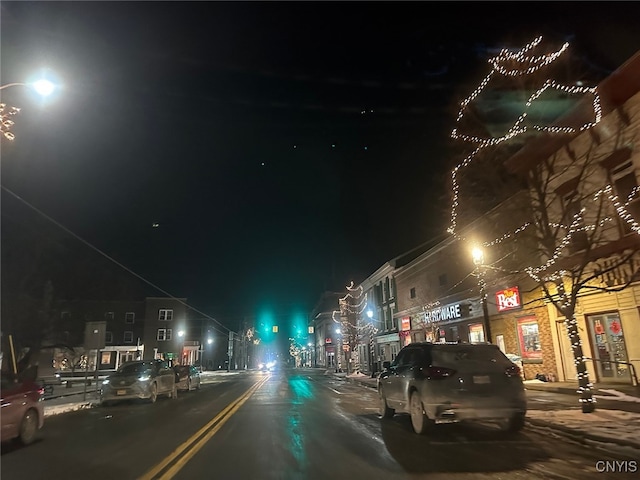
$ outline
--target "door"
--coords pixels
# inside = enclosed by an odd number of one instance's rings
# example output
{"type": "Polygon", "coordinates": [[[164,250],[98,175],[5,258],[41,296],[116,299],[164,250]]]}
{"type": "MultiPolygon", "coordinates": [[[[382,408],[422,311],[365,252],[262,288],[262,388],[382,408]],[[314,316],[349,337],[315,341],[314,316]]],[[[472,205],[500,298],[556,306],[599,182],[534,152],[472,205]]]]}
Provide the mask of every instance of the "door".
{"type": "Polygon", "coordinates": [[[574,360],[574,356],[566,325],[564,320],[555,322],[558,336],[564,376],[566,380],[570,380],[577,381],[577,371],[574,360]]]}
{"type": "Polygon", "coordinates": [[[631,381],[631,375],[629,365],[622,362],[629,362],[624,337],[621,318],[617,312],[607,314],[587,316],[593,353],[593,360],[598,381],[603,382],[622,382],[627,383],[631,381]]]}

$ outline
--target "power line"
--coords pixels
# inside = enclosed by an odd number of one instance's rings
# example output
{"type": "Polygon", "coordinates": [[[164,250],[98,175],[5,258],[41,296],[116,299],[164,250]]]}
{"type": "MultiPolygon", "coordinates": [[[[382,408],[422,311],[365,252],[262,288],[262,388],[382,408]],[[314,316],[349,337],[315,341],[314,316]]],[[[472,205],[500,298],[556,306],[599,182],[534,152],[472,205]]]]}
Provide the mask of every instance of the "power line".
{"type": "MultiPolygon", "coordinates": [[[[232,331],[214,318],[199,310],[178,298],[151,282],[116,260],[101,250],[82,238],[54,219],[34,206],[6,187],[1,185],[2,190],[3,190],[63,230],[84,244],[100,254],[140,280],[176,301],[219,325],[227,331],[219,330],[222,334],[232,331]]],[[[213,328],[216,329],[215,325],[213,328]]]]}

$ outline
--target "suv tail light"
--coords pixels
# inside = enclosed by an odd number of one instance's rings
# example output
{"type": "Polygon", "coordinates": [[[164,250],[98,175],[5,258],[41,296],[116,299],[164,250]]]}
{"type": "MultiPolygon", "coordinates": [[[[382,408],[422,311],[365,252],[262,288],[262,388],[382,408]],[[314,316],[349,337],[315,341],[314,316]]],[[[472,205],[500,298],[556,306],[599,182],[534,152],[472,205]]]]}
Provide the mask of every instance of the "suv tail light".
{"type": "Polygon", "coordinates": [[[435,380],[439,380],[447,378],[455,374],[456,370],[447,367],[429,366],[422,370],[423,375],[427,378],[435,380]]]}
{"type": "Polygon", "coordinates": [[[521,369],[516,365],[515,364],[510,366],[505,369],[505,374],[509,377],[520,377],[521,373],[521,369]]]}

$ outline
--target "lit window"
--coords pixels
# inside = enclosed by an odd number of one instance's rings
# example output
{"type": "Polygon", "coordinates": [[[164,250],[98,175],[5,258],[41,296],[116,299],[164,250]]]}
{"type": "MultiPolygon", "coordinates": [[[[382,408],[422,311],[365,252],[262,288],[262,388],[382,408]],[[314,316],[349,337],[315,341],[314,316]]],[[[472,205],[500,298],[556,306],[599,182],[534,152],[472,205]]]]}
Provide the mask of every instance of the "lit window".
{"type": "Polygon", "coordinates": [[[542,360],[542,351],[539,332],[538,323],[535,317],[518,318],[517,325],[518,336],[519,340],[521,353],[521,357],[526,360],[542,360]]]}

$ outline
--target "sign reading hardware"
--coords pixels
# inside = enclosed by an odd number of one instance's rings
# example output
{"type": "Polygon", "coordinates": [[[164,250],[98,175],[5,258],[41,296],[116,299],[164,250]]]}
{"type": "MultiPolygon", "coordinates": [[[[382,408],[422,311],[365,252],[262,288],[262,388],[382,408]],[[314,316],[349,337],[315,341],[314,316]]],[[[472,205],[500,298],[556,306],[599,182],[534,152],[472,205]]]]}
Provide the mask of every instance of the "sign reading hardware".
{"type": "Polygon", "coordinates": [[[425,313],[425,320],[428,322],[436,322],[449,320],[453,320],[462,318],[461,308],[460,304],[449,304],[441,307],[430,311],[425,313]]]}

